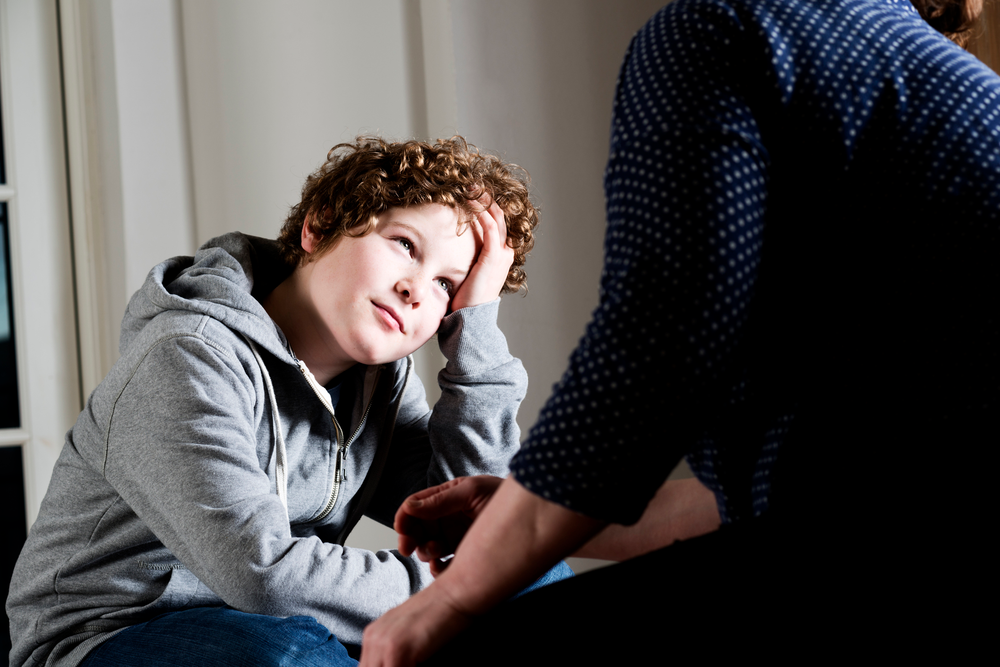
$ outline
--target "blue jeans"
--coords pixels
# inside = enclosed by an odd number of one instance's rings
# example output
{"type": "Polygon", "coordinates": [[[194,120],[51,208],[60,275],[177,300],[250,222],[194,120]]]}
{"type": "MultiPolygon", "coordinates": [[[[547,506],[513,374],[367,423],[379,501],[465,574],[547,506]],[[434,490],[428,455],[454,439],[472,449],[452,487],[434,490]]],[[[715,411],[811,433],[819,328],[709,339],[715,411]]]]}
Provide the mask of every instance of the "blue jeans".
{"type": "MultiPolygon", "coordinates": [[[[96,648],[81,662],[81,667],[215,667],[271,667],[279,665],[295,665],[299,667],[355,667],[357,662],[339,640],[313,618],[304,616],[282,618],[246,613],[225,607],[191,609],[167,613],[124,630],[96,648]]],[[[563,561],[520,594],[572,576],[572,572],[563,561]]],[[[357,647],[351,646],[352,652],[357,656],[357,647]]]]}

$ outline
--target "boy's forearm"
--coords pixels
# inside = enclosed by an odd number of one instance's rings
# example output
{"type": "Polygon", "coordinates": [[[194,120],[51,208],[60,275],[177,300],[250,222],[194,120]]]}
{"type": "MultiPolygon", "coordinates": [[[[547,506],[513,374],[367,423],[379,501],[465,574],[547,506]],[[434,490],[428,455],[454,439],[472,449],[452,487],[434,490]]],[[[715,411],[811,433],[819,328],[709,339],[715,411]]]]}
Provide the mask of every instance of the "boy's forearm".
{"type": "Polygon", "coordinates": [[[520,435],[516,420],[517,411],[527,387],[527,375],[520,361],[509,354],[504,336],[496,326],[499,300],[446,316],[438,335],[443,354],[449,359],[449,365],[437,376],[443,392],[431,412],[420,378],[412,373],[407,383],[395,424],[389,458],[376,494],[365,513],[390,527],[397,507],[411,494],[456,477],[486,474],[506,477],[510,459],[519,447],[520,435]]]}
{"type": "Polygon", "coordinates": [[[681,480],[668,480],[658,491],[637,523],[630,526],[615,524],[609,525],[574,554],[579,557],[621,561],[630,559],[669,545],[676,541],[689,539],[717,530],[721,522],[714,494],[696,479],[692,478],[681,480]]]}
{"type": "Polygon", "coordinates": [[[521,363],[509,353],[506,340],[496,324],[499,300],[453,313],[443,322],[439,334],[441,349],[448,362],[438,378],[442,394],[434,409],[429,422],[429,433],[435,454],[430,473],[431,483],[441,483],[454,477],[482,474],[506,476],[510,459],[519,447],[520,435],[516,419],[518,409],[527,389],[527,375],[521,363]]]}

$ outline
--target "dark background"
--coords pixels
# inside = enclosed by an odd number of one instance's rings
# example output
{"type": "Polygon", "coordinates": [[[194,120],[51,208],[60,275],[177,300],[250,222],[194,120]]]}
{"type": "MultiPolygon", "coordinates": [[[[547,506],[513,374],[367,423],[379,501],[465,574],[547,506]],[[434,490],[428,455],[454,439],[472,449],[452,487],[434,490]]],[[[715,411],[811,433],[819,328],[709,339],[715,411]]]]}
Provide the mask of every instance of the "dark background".
{"type": "MultiPolygon", "coordinates": [[[[3,537],[0,550],[0,579],[3,583],[3,599],[6,603],[10,578],[17,558],[26,538],[26,526],[21,448],[16,446],[0,447],[0,507],[4,508],[0,515],[0,533],[3,537]]],[[[2,627],[0,631],[0,648],[5,656],[9,653],[11,646],[7,617],[4,612],[2,627]]]]}

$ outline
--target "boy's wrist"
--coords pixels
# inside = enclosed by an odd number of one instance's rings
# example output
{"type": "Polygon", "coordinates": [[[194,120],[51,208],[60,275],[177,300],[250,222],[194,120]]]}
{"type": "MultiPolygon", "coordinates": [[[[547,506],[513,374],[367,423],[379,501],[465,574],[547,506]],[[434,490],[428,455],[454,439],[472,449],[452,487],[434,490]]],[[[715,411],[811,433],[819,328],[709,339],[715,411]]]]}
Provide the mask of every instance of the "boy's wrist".
{"type": "Polygon", "coordinates": [[[464,308],[450,314],[443,319],[439,328],[437,337],[441,352],[448,361],[446,372],[453,375],[474,375],[496,367],[513,359],[509,353],[506,338],[497,325],[500,301],[499,297],[491,302],[464,308]]]}
{"type": "Polygon", "coordinates": [[[483,303],[465,305],[460,307],[451,309],[445,317],[449,317],[458,312],[465,312],[473,309],[486,307],[492,304],[497,303],[502,299],[498,296],[490,301],[481,302],[483,303]]]}

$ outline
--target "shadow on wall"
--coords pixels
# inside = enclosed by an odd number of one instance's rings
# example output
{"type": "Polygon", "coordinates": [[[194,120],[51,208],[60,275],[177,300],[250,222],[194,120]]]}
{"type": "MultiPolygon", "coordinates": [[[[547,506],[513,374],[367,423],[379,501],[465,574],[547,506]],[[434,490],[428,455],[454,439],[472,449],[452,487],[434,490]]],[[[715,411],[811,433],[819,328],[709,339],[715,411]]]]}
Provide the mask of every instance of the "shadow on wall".
{"type": "Polygon", "coordinates": [[[531,380],[518,418],[523,432],[533,424],[597,304],[605,224],[603,172],[607,157],[612,104],[618,69],[632,36],[663,3],[659,0],[608,3],[601,0],[555,0],[544,2],[518,0],[501,3],[453,2],[458,118],[459,130],[480,146],[500,149],[504,157],[525,166],[532,176],[532,190],[542,212],[537,242],[526,267],[530,291],[528,298],[508,297],[500,311],[500,326],[507,336],[512,353],[523,361],[531,380]]]}

